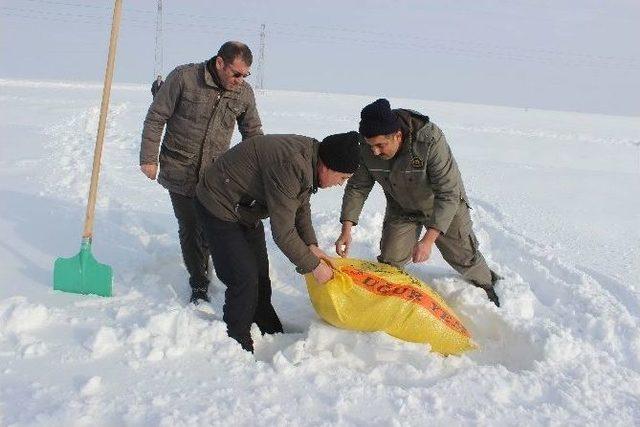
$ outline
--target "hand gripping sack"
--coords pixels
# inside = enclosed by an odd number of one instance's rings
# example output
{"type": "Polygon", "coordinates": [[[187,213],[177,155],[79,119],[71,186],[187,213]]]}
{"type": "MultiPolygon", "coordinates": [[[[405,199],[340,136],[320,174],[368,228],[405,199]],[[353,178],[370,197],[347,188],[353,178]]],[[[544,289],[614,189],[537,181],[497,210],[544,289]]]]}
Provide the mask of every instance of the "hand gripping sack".
{"type": "Polygon", "coordinates": [[[452,310],[439,295],[423,282],[390,265],[346,258],[331,259],[335,267],[333,279],[322,285],[317,283],[311,273],[305,276],[308,290],[313,307],[321,318],[330,324],[339,328],[361,331],[384,331],[397,338],[411,342],[430,344],[432,350],[446,355],[457,354],[476,348],[468,331],[452,310]]]}

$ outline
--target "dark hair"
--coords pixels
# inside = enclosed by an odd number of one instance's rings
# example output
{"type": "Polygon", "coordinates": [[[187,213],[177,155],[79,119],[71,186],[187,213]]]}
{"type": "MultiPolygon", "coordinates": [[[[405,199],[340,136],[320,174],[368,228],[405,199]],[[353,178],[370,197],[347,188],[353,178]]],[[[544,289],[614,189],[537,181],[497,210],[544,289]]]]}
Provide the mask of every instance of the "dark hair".
{"type": "Polygon", "coordinates": [[[218,52],[217,56],[221,57],[225,63],[232,63],[236,58],[240,57],[243,62],[250,67],[253,61],[253,56],[251,51],[249,47],[245,44],[241,42],[235,41],[226,41],[220,48],[218,52]]]}

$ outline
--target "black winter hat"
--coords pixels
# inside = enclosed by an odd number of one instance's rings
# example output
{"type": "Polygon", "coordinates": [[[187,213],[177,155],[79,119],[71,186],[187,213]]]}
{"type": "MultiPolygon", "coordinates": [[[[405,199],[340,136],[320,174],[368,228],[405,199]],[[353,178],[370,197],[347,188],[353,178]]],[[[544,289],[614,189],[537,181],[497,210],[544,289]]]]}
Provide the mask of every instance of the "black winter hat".
{"type": "Polygon", "coordinates": [[[329,168],[335,171],[345,173],[355,173],[359,165],[359,160],[360,154],[359,145],[360,137],[358,132],[352,131],[350,132],[330,135],[323,139],[319,146],[319,156],[323,163],[329,168]]]}
{"type": "Polygon", "coordinates": [[[367,138],[382,135],[388,135],[400,130],[400,122],[395,112],[391,110],[389,100],[381,98],[364,107],[361,112],[361,118],[359,130],[362,135],[367,138]]]}

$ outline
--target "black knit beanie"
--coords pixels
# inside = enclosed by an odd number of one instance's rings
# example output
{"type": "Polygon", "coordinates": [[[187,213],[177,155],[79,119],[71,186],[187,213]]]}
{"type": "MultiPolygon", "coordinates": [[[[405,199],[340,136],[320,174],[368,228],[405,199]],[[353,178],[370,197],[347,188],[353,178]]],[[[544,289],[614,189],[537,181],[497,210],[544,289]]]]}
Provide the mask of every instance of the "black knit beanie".
{"type": "Polygon", "coordinates": [[[388,135],[400,130],[400,122],[395,112],[391,110],[389,100],[381,98],[363,108],[361,112],[361,118],[359,130],[362,135],[367,138],[382,135],[388,135]]]}
{"type": "Polygon", "coordinates": [[[358,132],[352,131],[350,132],[330,135],[323,139],[319,146],[319,156],[323,163],[329,168],[335,171],[345,173],[355,173],[359,165],[359,159],[360,155],[359,144],[360,137],[358,132]]]}

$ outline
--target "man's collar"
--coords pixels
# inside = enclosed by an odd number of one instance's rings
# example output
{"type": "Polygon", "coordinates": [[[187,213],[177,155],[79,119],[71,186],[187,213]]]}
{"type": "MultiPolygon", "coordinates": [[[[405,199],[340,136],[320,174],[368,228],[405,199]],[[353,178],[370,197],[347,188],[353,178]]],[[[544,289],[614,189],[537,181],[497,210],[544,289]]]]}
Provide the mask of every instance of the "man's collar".
{"type": "Polygon", "coordinates": [[[204,79],[206,84],[213,87],[224,90],[219,82],[219,80],[215,70],[215,64],[216,56],[215,56],[209,60],[204,62],[204,79]]]}
{"type": "Polygon", "coordinates": [[[401,129],[402,133],[402,140],[397,154],[405,153],[406,152],[410,151],[410,146],[412,142],[412,136],[410,132],[403,129],[401,129]]]}
{"type": "Polygon", "coordinates": [[[204,62],[204,79],[206,84],[210,86],[214,87],[222,91],[225,91],[239,93],[240,91],[240,86],[236,89],[231,89],[231,90],[224,88],[220,82],[215,65],[216,60],[217,56],[213,56],[210,60],[204,62]]]}

